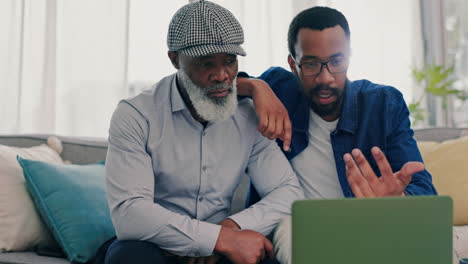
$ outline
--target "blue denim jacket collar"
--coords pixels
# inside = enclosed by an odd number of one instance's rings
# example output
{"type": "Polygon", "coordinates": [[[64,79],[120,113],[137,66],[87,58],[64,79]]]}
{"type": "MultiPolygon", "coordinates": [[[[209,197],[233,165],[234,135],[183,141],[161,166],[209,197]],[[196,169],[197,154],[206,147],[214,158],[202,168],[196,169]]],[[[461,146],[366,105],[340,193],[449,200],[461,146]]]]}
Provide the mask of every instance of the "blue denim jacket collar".
{"type": "Polygon", "coordinates": [[[358,87],[355,87],[354,83],[348,80],[347,79],[345,86],[345,92],[343,106],[339,121],[337,126],[337,130],[342,130],[350,133],[355,134],[359,120],[358,119],[358,114],[360,110],[358,102],[358,87]]]}

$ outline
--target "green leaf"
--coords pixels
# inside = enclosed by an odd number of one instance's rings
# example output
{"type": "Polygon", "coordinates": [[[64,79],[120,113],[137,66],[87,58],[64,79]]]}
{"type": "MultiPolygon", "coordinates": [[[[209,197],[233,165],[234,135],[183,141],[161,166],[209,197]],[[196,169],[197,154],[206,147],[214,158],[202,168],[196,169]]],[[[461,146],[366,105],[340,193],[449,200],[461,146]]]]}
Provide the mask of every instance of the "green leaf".
{"type": "Polygon", "coordinates": [[[408,105],[408,107],[412,121],[412,125],[414,126],[418,124],[419,122],[424,120],[425,118],[425,112],[422,108],[420,104],[420,102],[416,103],[412,103],[408,105]]]}
{"type": "MultiPolygon", "coordinates": [[[[421,86],[425,92],[441,98],[441,105],[443,109],[446,109],[449,96],[455,96],[460,100],[468,100],[468,91],[459,90],[453,88],[455,81],[457,81],[454,75],[455,71],[455,67],[453,66],[447,67],[443,65],[425,65],[425,67],[421,69],[415,68],[412,69],[412,75],[417,84],[421,86]]],[[[408,105],[413,123],[424,119],[424,111],[417,102],[412,104],[408,105]]]]}
{"type": "Polygon", "coordinates": [[[419,107],[420,103],[412,103],[408,105],[408,108],[410,112],[411,113],[415,112],[419,107]]]}
{"type": "Polygon", "coordinates": [[[414,68],[413,70],[412,68],[412,73],[413,77],[419,85],[425,78],[425,76],[424,72],[420,71],[419,70],[414,68]]]}

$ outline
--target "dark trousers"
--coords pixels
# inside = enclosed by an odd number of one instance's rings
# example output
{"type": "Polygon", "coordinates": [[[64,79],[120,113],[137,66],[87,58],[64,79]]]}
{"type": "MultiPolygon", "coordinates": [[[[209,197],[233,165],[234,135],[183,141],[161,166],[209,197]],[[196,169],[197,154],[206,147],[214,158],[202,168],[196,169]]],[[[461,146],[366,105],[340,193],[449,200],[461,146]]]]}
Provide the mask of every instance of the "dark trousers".
{"type": "MultiPolygon", "coordinates": [[[[132,264],[136,263],[141,264],[176,264],[183,263],[183,261],[180,257],[172,256],[168,256],[154,243],[143,241],[120,241],[116,239],[109,243],[107,249],[101,249],[100,253],[104,255],[102,264],[132,264]]],[[[260,263],[264,264],[278,264],[278,260],[271,260],[267,258],[260,263]]],[[[227,264],[231,263],[226,258],[217,263],[227,264]]]]}

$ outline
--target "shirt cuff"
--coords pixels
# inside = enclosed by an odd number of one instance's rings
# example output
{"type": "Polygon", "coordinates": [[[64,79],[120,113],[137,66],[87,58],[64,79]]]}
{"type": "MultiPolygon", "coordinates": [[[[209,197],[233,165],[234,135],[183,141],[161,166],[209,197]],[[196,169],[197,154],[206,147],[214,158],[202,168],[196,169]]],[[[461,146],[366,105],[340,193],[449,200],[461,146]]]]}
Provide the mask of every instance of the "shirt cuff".
{"type": "Polygon", "coordinates": [[[229,218],[236,222],[240,229],[250,229],[255,225],[252,223],[253,219],[249,216],[249,214],[244,212],[245,210],[228,217],[229,218]]]}
{"type": "Polygon", "coordinates": [[[213,254],[214,249],[220,232],[221,226],[207,222],[199,221],[198,231],[196,241],[199,241],[198,248],[195,249],[194,254],[195,257],[205,256],[209,256],[213,254]]]}

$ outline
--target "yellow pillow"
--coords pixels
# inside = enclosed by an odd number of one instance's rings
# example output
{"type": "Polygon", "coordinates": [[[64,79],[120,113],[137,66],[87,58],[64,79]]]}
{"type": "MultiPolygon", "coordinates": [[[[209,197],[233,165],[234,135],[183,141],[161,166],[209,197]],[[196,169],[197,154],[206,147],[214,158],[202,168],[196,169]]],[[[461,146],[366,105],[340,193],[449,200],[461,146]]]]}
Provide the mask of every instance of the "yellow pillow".
{"type": "Polygon", "coordinates": [[[452,197],[454,205],[454,225],[464,225],[468,224],[468,136],[456,139],[448,140],[441,143],[433,142],[419,142],[418,146],[420,150],[427,169],[433,176],[433,182],[440,196],[441,195],[447,195],[452,197]]]}

